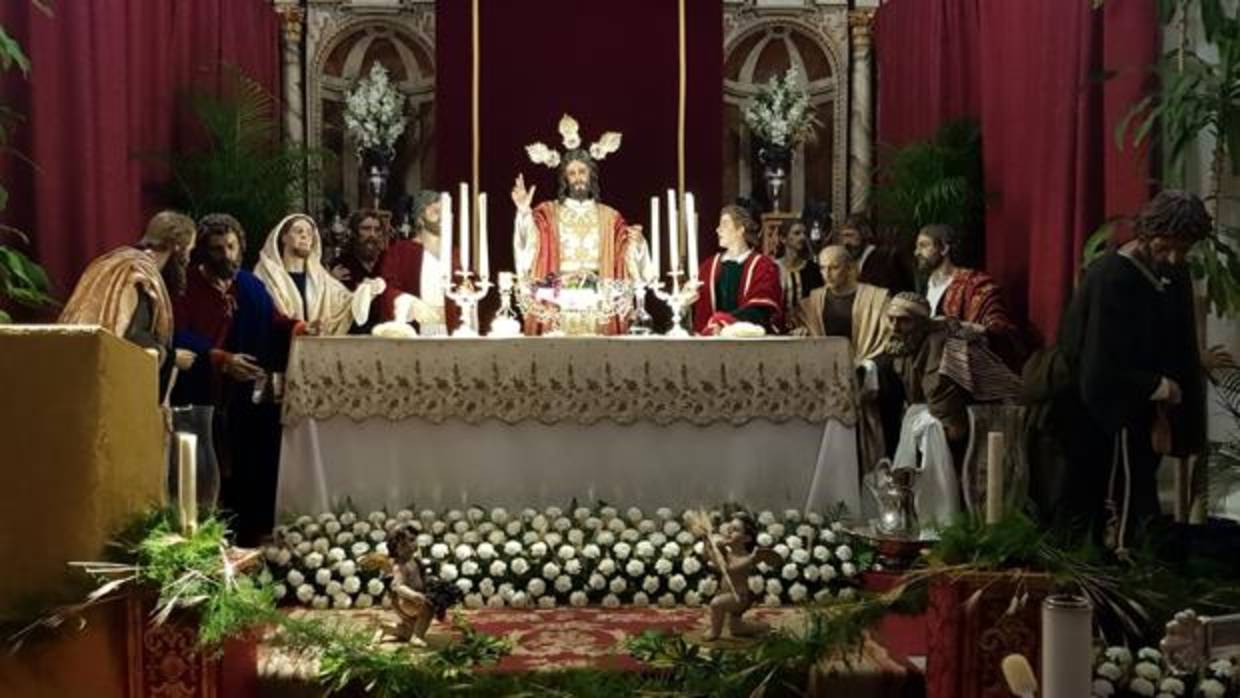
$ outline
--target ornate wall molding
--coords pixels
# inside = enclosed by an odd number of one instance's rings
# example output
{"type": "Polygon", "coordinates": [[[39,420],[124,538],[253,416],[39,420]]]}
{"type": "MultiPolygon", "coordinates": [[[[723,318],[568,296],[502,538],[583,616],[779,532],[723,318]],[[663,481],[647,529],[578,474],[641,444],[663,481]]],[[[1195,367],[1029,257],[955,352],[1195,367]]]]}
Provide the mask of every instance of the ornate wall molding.
{"type": "MultiPolygon", "coordinates": [[[[850,96],[848,86],[850,63],[848,13],[847,6],[757,7],[746,5],[724,7],[724,53],[726,62],[737,48],[753,35],[779,28],[796,30],[812,39],[827,58],[831,74],[830,79],[809,82],[813,104],[832,103],[832,129],[829,135],[832,143],[831,177],[832,211],[839,213],[849,209],[847,126],[849,122],[850,96]]],[[[725,104],[743,105],[756,91],[756,86],[743,84],[725,78],[724,91],[725,104]]],[[[748,183],[749,163],[743,149],[739,166],[742,187],[748,183]]],[[[793,182],[794,210],[799,210],[797,193],[804,194],[804,176],[793,182]]],[[[803,166],[803,150],[794,156],[794,163],[803,166]]]]}

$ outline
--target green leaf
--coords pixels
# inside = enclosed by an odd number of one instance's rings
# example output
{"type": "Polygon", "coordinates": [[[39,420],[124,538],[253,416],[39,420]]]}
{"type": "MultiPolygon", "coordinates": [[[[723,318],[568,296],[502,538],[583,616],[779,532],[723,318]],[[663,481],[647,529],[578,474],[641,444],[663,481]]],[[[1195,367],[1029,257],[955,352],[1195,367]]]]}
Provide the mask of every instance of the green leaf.
{"type": "Polygon", "coordinates": [[[12,37],[0,26],[0,70],[7,70],[16,65],[24,74],[28,75],[30,67],[29,60],[16,40],[12,37]]]}

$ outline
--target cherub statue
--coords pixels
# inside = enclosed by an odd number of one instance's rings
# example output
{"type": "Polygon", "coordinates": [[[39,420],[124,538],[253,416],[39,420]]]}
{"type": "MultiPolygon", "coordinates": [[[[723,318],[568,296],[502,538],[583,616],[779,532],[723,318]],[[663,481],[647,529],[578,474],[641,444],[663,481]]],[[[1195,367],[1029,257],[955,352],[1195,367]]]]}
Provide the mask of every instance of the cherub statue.
{"type": "Polygon", "coordinates": [[[393,556],[392,573],[393,577],[389,590],[392,595],[392,607],[401,619],[392,632],[396,637],[418,647],[424,647],[426,634],[433,618],[443,621],[448,609],[462,600],[462,593],[456,586],[430,575],[425,575],[422,569],[416,539],[417,531],[407,524],[396,528],[389,539],[393,556]]]}
{"type": "Polygon", "coordinates": [[[773,550],[758,547],[756,541],[758,532],[756,523],[748,513],[741,511],[734,514],[721,526],[718,534],[713,534],[709,516],[700,512],[691,516],[688,521],[689,528],[697,535],[706,538],[706,547],[710,563],[720,571],[720,593],[716,594],[709,604],[711,627],[705,639],[709,641],[719,640],[726,620],[732,637],[747,637],[767,632],[768,626],[759,622],[747,622],[741,616],[754,605],[753,595],[748,586],[748,578],[759,562],[776,565],[782,560],[773,550]]]}

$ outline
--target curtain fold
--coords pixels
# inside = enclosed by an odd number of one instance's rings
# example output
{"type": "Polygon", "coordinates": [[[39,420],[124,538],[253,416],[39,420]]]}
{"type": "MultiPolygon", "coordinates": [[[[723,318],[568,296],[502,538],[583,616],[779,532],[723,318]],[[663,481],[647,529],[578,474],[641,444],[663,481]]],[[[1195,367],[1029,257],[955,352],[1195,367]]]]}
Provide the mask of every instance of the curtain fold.
{"type": "Polygon", "coordinates": [[[195,129],[180,97],[189,89],[218,89],[226,65],[235,66],[278,96],[280,89],[279,18],[264,0],[97,0],[55,3],[52,17],[32,8],[26,0],[0,3],[0,24],[23,45],[33,64],[29,80],[8,79],[1,83],[5,102],[25,117],[11,146],[30,163],[6,154],[0,171],[13,197],[0,219],[31,234],[37,258],[46,267],[60,295],[67,293],[86,264],[105,250],[136,240],[149,216],[161,206],[169,176],[165,156],[193,141],[195,129]]]}
{"type": "Polygon", "coordinates": [[[893,146],[928,137],[946,120],[964,115],[978,120],[981,126],[986,188],[990,196],[986,218],[986,270],[999,281],[1015,314],[1028,321],[1036,341],[1053,339],[1064,306],[1072,290],[1085,240],[1109,217],[1135,213],[1150,194],[1149,159],[1145,151],[1116,143],[1115,128],[1149,84],[1148,66],[1156,59],[1158,26],[1154,3],[1110,2],[1097,12],[1078,0],[892,0],[879,10],[876,43],[879,65],[879,141],[893,146]]]}

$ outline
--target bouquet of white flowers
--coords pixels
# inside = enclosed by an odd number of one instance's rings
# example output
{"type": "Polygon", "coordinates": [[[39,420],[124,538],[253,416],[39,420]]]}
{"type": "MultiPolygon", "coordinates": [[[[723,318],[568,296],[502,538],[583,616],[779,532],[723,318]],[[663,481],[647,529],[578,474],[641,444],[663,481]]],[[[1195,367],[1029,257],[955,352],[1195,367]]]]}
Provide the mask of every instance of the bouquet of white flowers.
{"type": "Polygon", "coordinates": [[[404,100],[401,94],[389,80],[387,70],[376,61],[367,77],[360,80],[347,96],[344,118],[346,127],[357,144],[358,153],[369,150],[391,153],[397,140],[405,131],[406,119],[403,113],[404,100]]]}
{"type": "MultiPolygon", "coordinates": [[[[276,528],[274,542],[264,550],[268,574],[276,581],[275,593],[282,602],[321,608],[342,608],[387,605],[387,580],[377,559],[389,553],[387,535],[400,524],[414,527],[424,570],[459,588],[467,608],[650,605],[704,605],[718,590],[718,573],[709,566],[704,544],[684,527],[685,515],[664,508],[649,514],[633,507],[625,510],[604,506],[597,508],[577,507],[569,513],[555,507],[517,512],[474,508],[444,512],[402,510],[392,514],[380,510],[363,517],[352,511],[300,517],[276,528]]],[[[778,565],[761,564],[750,581],[760,602],[769,605],[809,602],[854,595],[872,556],[835,523],[815,514],[758,512],[761,545],[771,546],[783,561],[778,565]]]]}
{"type": "Polygon", "coordinates": [[[809,93],[797,82],[798,72],[795,68],[789,68],[782,78],[773,77],[763,86],[745,109],[744,120],[761,142],[780,148],[791,148],[814,137],[814,130],[820,123],[814,114],[810,104],[809,93]]]}
{"type": "Polygon", "coordinates": [[[1132,698],[1136,697],[1175,698],[1194,696],[1205,698],[1236,698],[1240,693],[1240,686],[1232,680],[1238,670],[1234,659],[1218,659],[1196,674],[1177,674],[1170,669],[1162,653],[1150,647],[1141,648],[1135,655],[1126,647],[1114,646],[1099,652],[1095,658],[1092,696],[1096,698],[1132,698]]]}

